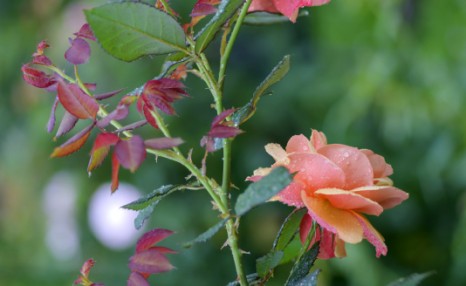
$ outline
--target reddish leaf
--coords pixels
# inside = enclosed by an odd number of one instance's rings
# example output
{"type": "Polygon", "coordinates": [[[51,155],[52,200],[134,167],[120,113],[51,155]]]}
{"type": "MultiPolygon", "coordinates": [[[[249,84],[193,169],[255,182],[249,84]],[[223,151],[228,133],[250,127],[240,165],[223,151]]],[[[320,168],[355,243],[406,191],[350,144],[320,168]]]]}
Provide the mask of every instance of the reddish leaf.
{"type": "Polygon", "coordinates": [[[97,84],[95,83],[84,83],[84,85],[87,89],[91,91],[95,91],[97,87],[97,84]]]}
{"type": "Polygon", "coordinates": [[[74,33],[77,37],[86,38],[93,41],[96,41],[96,39],[91,29],[89,24],[87,23],[85,23],[80,29],[77,33],[74,33]]]}
{"type": "Polygon", "coordinates": [[[147,250],[152,246],[157,243],[163,240],[169,236],[173,234],[173,231],[165,229],[154,229],[150,231],[145,233],[138,241],[136,245],[136,253],[138,253],[147,250]]]}
{"type": "Polygon", "coordinates": [[[65,59],[72,64],[77,65],[83,64],[84,63],[88,61],[90,56],[91,51],[90,46],[84,39],[78,37],[70,41],[71,46],[65,53],[65,59]]]}
{"type": "Polygon", "coordinates": [[[37,45],[37,49],[35,53],[33,54],[34,58],[36,56],[43,55],[46,48],[50,47],[50,45],[44,40],[42,41],[37,45]]]}
{"type": "Polygon", "coordinates": [[[153,139],[149,139],[144,141],[145,146],[152,149],[159,150],[167,149],[175,147],[180,145],[185,142],[180,138],[155,138],[153,139]]]}
{"type": "Polygon", "coordinates": [[[176,113],[174,109],[171,105],[169,101],[166,100],[162,97],[160,96],[148,95],[143,98],[146,100],[146,106],[154,106],[156,107],[163,112],[169,115],[175,115],[176,113]]]}
{"type": "Polygon", "coordinates": [[[71,131],[78,121],[78,118],[74,116],[65,110],[63,117],[56,134],[55,137],[56,138],[57,138],[71,131]]]}
{"type": "Polygon", "coordinates": [[[144,105],[143,108],[143,112],[144,116],[149,124],[155,128],[158,129],[158,125],[154,117],[152,116],[151,111],[151,107],[147,106],[149,105],[144,105]]]}
{"type": "Polygon", "coordinates": [[[96,100],[101,100],[113,97],[115,95],[121,92],[124,89],[119,89],[117,90],[101,94],[95,95],[94,96],[96,100]]]}
{"type": "Polygon", "coordinates": [[[121,140],[116,144],[115,148],[115,152],[119,162],[124,168],[129,169],[132,173],[137,169],[146,157],[146,152],[143,139],[136,135],[127,140],[121,140]]]}
{"type": "Polygon", "coordinates": [[[81,148],[87,140],[89,136],[91,131],[95,124],[93,123],[75,135],[59,147],[56,147],[51,155],[52,158],[57,157],[61,157],[66,156],[74,152],[75,152],[81,148]]]}
{"type": "Polygon", "coordinates": [[[36,55],[38,56],[34,56],[33,59],[32,63],[35,64],[48,66],[52,65],[52,63],[50,59],[47,56],[43,55],[36,55]]]}
{"type": "Polygon", "coordinates": [[[41,88],[46,88],[51,86],[56,83],[56,79],[52,76],[49,75],[44,72],[30,67],[26,64],[24,65],[23,65],[21,69],[23,74],[23,79],[29,84],[36,87],[41,88]]]}
{"type": "Polygon", "coordinates": [[[98,103],[92,98],[86,94],[75,84],[67,84],[62,80],[60,78],[58,85],[57,91],[60,102],[68,112],[80,119],[95,119],[98,111],[99,107],[98,103]]]}
{"type": "Polygon", "coordinates": [[[155,247],[150,247],[149,249],[158,251],[159,252],[165,254],[176,254],[177,252],[171,249],[166,247],[154,246],[155,247]]]}
{"type": "Polygon", "coordinates": [[[229,115],[233,114],[236,109],[232,108],[231,109],[225,110],[221,113],[215,117],[211,124],[212,127],[221,123],[221,121],[225,120],[229,115]]]}
{"type": "Polygon", "coordinates": [[[193,9],[190,15],[192,17],[204,16],[215,13],[217,10],[218,9],[214,6],[209,4],[201,3],[200,4],[198,0],[198,3],[195,4],[193,9]]]}
{"type": "Polygon", "coordinates": [[[133,130],[140,127],[144,126],[149,121],[145,120],[141,120],[131,124],[124,126],[121,128],[116,130],[116,132],[121,133],[121,132],[133,130]]]}
{"type": "Polygon", "coordinates": [[[209,137],[218,138],[229,138],[234,137],[242,133],[243,131],[238,128],[230,126],[219,125],[215,125],[217,126],[212,127],[208,134],[209,137]]]}
{"type": "Polygon", "coordinates": [[[91,258],[92,259],[88,259],[82,266],[80,270],[81,275],[85,276],[83,277],[88,277],[90,271],[94,265],[95,263],[95,261],[91,258]]]}
{"type": "Polygon", "coordinates": [[[126,105],[118,105],[116,109],[107,115],[107,116],[102,119],[98,121],[97,125],[99,128],[103,128],[110,124],[111,121],[114,120],[121,120],[127,117],[128,113],[129,113],[128,108],[126,105]]]}
{"type": "Polygon", "coordinates": [[[135,272],[131,272],[127,282],[127,286],[150,286],[150,285],[146,279],[139,273],[135,272]]]}
{"type": "Polygon", "coordinates": [[[56,109],[58,105],[58,98],[56,97],[50,113],[49,119],[47,125],[47,132],[50,133],[54,128],[56,119],[55,116],[56,109]]]}
{"type": "Polygon", "coordinates": [[[93,147],[91,151],[91,157],[88,166],[87,171],[90,172],[101,164],[108,154],[110,147],[116,144],[120,139],[118,136],[112,133],[100,133],[96,138],[93,147]]]}
{"type": "Polygon", "coordinates": [[[174,268],[165,256],[156,250],[147,250],[142,252],[134,254],[130,259],[129,267],[131,271],[135,272],[152,274],[170,271],[174,268]]]}
{"type": "Polygon", "coordinates": [[[118,175],[119,173],[120,164],[117,157],[115,153],[113,153],[112,158],[112,176],[111,191],[112,193],[116,191],[118,189],[119,183],[118,175]]]}

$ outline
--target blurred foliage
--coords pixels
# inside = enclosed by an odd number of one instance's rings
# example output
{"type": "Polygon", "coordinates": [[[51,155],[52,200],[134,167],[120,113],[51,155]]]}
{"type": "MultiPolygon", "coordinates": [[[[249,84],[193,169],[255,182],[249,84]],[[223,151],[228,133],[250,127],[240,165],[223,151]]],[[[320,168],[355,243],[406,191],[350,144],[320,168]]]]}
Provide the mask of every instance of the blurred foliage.
{"type": "MultiPolygon", "coordinates": [[[[272,161],[262,147],[269,142],[285,144],[290,136],[301,133],[309,136],[311,127],[324,131],[330,142],[338,142],[373,150],[385,156],[395,171],[393,178],[398,187],[410,193],[410,199],[398,207],[371,221],[384,236],[389,249],[388,256],[377,259],[371,246],[366,242],[348,248],[348,258],[317,263],[322,270],[320,285],[384,285],[415,272],[436,271],[422,285],[466,285],[466,251],[466,112],[466,2],[462,0],[438,1],[434,0],[350,1],[334,0],[330,5],[309,9],[310,16],[299,19],[295,25],[289,23],[267,27],[244,27],[230,61],[226,84],[228,106],[242,106],[249,100],[256,86],[285,54],[291,54],[291,72],[273,88],[273,95],[262,98],[255,116],[242,127],[247,133],[238,137],[234,145],[234,182],[241,191],[245,188],[244,178],[259,166],[268,166],[272,161]]],[[[48,156],[57,144],[44,129],[54,96],[26,85],[21,81],[20,66],[28,61],[38,42],[46,38],[51,45],[49,56],[68,70],[63,58],[69,36],[79,28],[82,8],[97,6],[102,1],[22,0],[18,1],[0,1],[0,129],[4,133],[0,145],[0,285],[70,285],[77,276],[81,264],[91,256],[97,261],[91,277],[108,285],[124,285],[128,275],[127,260],[133,249],[117,252],[105,249],[90,233],[86,217],[88,199],[99,184],[110,179],[108,161],[89,178],[86,173],[88,153],[85,149],[65,159],[48,160],[48,156]],[[73,174],[78,191],[78,215],[80,230],[80,254],[67,261],[57,261],[45,246],[45,220],[41,202],[44,186],[59,169],[73,174]]],[[[180,245],[207,229],[218,220],[203,192],[184,192],[175,194],[159,204],[148,227],[162,227],[178,232],[167,244],[181,252],[170,257],[177,270],[150,279],[157,285],[224,285],[235,278],[228,249],[221,249],[226,236],[220,233],[207,243],[185,250],[180,245]]],[[[111,58],[94,45],[91,62],[80,69],[85,80],[98,83],[98,92],[120,88],[133,89],[159,72],[161,58],[154,58],[125,64],[111,58]]],[[[290,209],[275,202],[255,209],[241,221],[241,248],[250,253],[244,256],[248,273],[254,271],[255,259],[268,252],[278,228],[290,209]]],[[[178,117],[169,120],[172,130],[187,141],[184,150],[196,145],[207,130],[215,112],[206,108],[211,100],[205,87],[193,76],[187,82],[190,98],[177,103],[178,117]]],[[[186,171],[168,162],[147,160],[136,174],[122,173],[122,180],[133,184],[147,193],[164,184],[183,182],[186,171]]],[[[171,1],[185,20],[194,1],[171,1]]],[[[289,271],[289,266],[280,267],[270,285],[282,285],[289,271]]],[[[218,175],[220,153],[209,158],[208,173],[218,175]]],[[[207,50],[209,58],[218,58],[215,44],[207,50]]],[[[199,148],[193,153],[196,161],[203,155],[199,148]]],[[[154,132],[149,127],[143,132],[154,132]]]]}

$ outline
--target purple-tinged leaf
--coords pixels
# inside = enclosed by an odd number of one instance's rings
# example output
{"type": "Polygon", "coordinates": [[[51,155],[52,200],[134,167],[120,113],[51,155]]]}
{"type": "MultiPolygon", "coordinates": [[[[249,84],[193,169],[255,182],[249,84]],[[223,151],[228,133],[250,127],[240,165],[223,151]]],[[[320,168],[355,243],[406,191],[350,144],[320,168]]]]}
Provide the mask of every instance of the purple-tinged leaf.
{"type": "Polygon", "coordinates": [[[178,252],[166,247],[158,246],[153,246],[155,247],[150,247],[149,249],[158,251],[159,252],[165,254],[174,254],[178,253],[178,252]]]}
{"type": "Polygon", "coordinates": [[[242,133],[243,131],[238,128],[230,126],[218,125],[212,127],[208,134],[209,137],[218,138],[229,138],[234,137],[242,133]]]}
{"type": "Polygon", "coordinates": [[[84,39],[78,37],[69,41],[71,42],[71,46],[65,53],[65,59],[72,64],[77,65],[79,65],[87,62],[89,59],[91,51],[90,46],[84,39]]]}
{"type": "Polygon", "coordinates": [[[169,236],[173,234],[173,231],[165,229],[153,229],[153,230],[146,232],[138,241],[136,245],[136,253],[140,253],[141,252],[149,249],[155,244],[163,240],[169,236]]]}
{"type": "Polygon", "coordinates": [[[37,69],[31,68],[26,64],[24,65],[23,65],[21,69],[23,74],[23,79],[29,84],[36,87],[41,88],[46,88],[51,86],[56,83],[56,79],[52,76],[47,74],[44,72],[37,69]]]}
{"type": "Polygon", "coordinates": [[[236,109],[232,108],[231,109],[225,110],[223,112],[216,116],[212,122],[211,126],[214,127],[214,126],[219,124],[224,120],[230,115],[234,113],[236,109]]]}
{"type": "Polygon", "coordinates": [[[130,258],[129,267],[131,271],[135,272],[153,274],[170,271],[174,268],[165,256],[156,250],[147,250],[142,252],[137,253],[130,258]]]}
{"type": "Polygon", "coordinates": [[[118,105],[116,109],[110,113],[105,117],[97,122],[97,126],[100,128],[103,128],[109,125],[112,120],[121,120],[127,117],[127,116],[129,112],[128,107],[125,105],[118,105]]]}
{"type": "Polygon", "coordinates": [[[119,177],[118,179],[120,164],[117,157],[115,151],[112,156],[112,176],[111,191],[112,193],[116,191],[118,189],[119,183],[119,177]]]}
{"type": "Polygon", "coordinates": [[[61,79],[59,79],[57,91],[60,102],[66,110],[72,114],[80,119],[95,119],[98,111],[99,107],[98,103],[92,98],[85,93],[75,84],[67,84],[61,79]]]}
{"type": "Polygon", "coordinates": [[[47,132],[50,133],[54,128],[56,120],[55,114],[57,106],[58,106],[58,101],[59,103],[58,97],[56,97],[50,113],[49,119],[47,125],[47,132]]]}
{"type": "Polygon", "coordinates": [[[131,272],[127,282],[127,286],[150,286],[150,284],[148,282],[140,273],[136,272],[131,272]]]}
{"type": "Polygon", "coordinates": [[[47,66],[51,66],[52,64],[51,60],[46,56],[44,55],[36,55],[38,56],[34,56],[33,59],[32,63],[35,64],[47,66]]]}
{"type": "Polygon", "coordinates": [[[169,149],[180,145],[185,142],[180,138],[152,138],[154,139],[149,139],[144,141],[145,146],[152,149],[157,150],[169,149]]]}
{"type": "Polygon", "coordinates": [[[108,154],[110,147],[115,145],[120,139],[116,134],[110,133],[101,133],[95,138],[94,145],[91,151],[91,157],[88,166],[87,171],[90,172],[101,164],[108,154]]]}
{"type": "Polygon", "coordinates": [[[96,39],[88,23],[85,23],[76,34],[75,32],[74,35],[81,38],[85,38],[94,41],[96,41],[96,39]]]}
{"type": "Polygon", "coordinates": [[[116,144],[115,148],[115,152],[119,162],[124,168],[128,169],[132,172],[136,171],[136,170],[141,164],[144,160],[146,156],[146,152],[143,139],[136,135],[126,140],[121,140],[116,144]]]}
{"type": "Polygon", "coordinates": [[[84,83],[84,85],[87,89],[91,91],[95,91],[97,87],[97,84],[95,83],[84,83]]]}
{"type": "Polygon", "coordinates": [[[78,121],[78,118],[73,115],[65,110],[65,112],[58,128],[55,138],[57,138],[67,133],[72,130],[78,121]]]}
{"type": "Polygon", "coordinates": [[[198,1],[199,2],[195,4],[193,9],[190,15],[191,17],[195,17],[206,16],[212,14],[214,14],[217,10],[217,9],[214,5],[206,3],[201,3],[198,1]]]}
{"type": "Polygon", "coordinates": [[[91,269],[94,267],[95,262],[92,258],[85,261],[85,262],[82,266],[80,270],[81,275],[85,276],[83,277],[88,277],[89,274],[91,269]]]}
{"type": "Polygon", "coordinates": [[[94,98],[97,100],[102,100],[110,98],[114,96],[115,95],[116,95],[122,91],[124,89],[119,89],[114,91],[113,91],[96,95],[94,95],[94,98]]]}
{"type": "Polygon", "coordinates": [[[146,120],[142,120],[131,124],[124,126],[121,128],[115,131],[116,132],[121,133],[119,132],[130,131],[136,129],[143,126],[149,122],[146,120]]]}
{"type": "Polygon", "coordinates": [[[93,123],[72,137],[70,139],[60,146],[55,148],[53,152],[50,157],[54,158],[55,157],[61,157],[66,156],[79,150],[84,144],[87,140],[91,132],[91,131],[95,124],[93,123]]]}

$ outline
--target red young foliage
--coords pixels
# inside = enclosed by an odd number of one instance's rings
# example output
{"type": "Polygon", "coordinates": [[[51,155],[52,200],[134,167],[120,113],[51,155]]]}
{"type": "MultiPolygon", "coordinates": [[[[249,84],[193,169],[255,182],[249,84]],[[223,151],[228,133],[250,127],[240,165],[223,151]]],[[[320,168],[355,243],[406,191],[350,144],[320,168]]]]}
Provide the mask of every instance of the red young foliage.
{"type": "Polygon", "coordinates": [[[141,164],[144,160],[146,156],[146,152],[143,139],[135,134],[134,136],[126,140],[121,140],[116,144],[115,149],[115,153],[117,158],[119,162],[124,168],[128,169],[132,172],[135,172],[136,170],[141,164]]]}
{"type": "Polygon", "coordinates": [[[77,65],[79,65],[87,62],[89,59],[91,51],[90,46],[84,39],[78,37],[70,41],[71,46],[65,53],[65,59],[72,64],[77,65]]]}
{"type": "Polygon", "coordinates": [[[119,184],[119,180],[118,176],[119,172],[120,164],[116,155],[116,153],[113,153],[112,158],[112,176],[111,191],[112,193],[116,191],[118,188],[119,184]]]}
{"type": "Polygon", "coordinates": [[[205,147],[208,152],[213,152],[217,150],[215,146],[215,138],[231,138],[235,137],[243,132],[243,131],[236,127],[232,126],[232,122],[228,121],[225,121],[227,117],[233,114],[236,109],[232,108],[224,111],[218,115],[214,118],[211,124],[211,128],[207,134],[207,135],[202,138],[200,144],[205,147]]]}
{"type": "Polygon", "coordinates": [[[62,120],[58,128],[55,138],[57,138],[67,133],[72,130],[78,121],[78,118],[73,115],[65,110],[62,120]]]}
{"type": "Polygon", "coordinates": [[[99,104],[92,98],[81,90],[78,85],[74,84],[69,84],[65,83],[62,79],[59,79],[57,91],[59,100],[65,109],[73,115],[80,119],[95,119],[97,115],[99,108],[99,104]]]}
{"type": "Polygon", "coordinates": [[[55,84],[56,80],[53,76],[49,75],[44,72],[37,69],[31,67],[27,64],[24,64],[21,69],[23,74],[23,79],[29,84],[36,87],[41,88],[46,88],[51,86],[55,84]]]}
{"type": "Polygon", "coordinates": [[[99,134],[96,138],[93,147],[91,151],[91,157],[88,166],[87,171],[90,172],[100,165],[109,153],[111,146],[114,146],[120,139],[116,134],[103,132],[99,134]]]}
{"type": "Polygon", "coordinates": [[[72,137],[70,139],[60,146],[55,148],[52,154],[51,155],[52,158],[57,157],[63,157],[75,152],[79,150],[84,144],[87,140],[95,124],[96,123],[93,123],[72,137]]]}
{"type": "Polygon", "coordinates": [[[89,24],[87,23],[85,23],[76,34],[75,32],[74,35],[81,38],[85,38],[94,41],[96,41],[96,39],[91,29],[89,24]]]}
{"type": "Polygon", "coordinates": [[[138,241],[136,245],[136,253],[138,253],[149,249],[155,244],[163,240],[169,236],[173,234],[173,231],[165,229],[153,229],[153,230],[146,232],[138,241]]]}
{"type": "Polygon", "coordinates": [[[169,149],[181,145],[184,141],[180,138],[152,138],[154,139],[149,139],[144,141],[145,146],[152,149],[157,150],[169,149]]]}

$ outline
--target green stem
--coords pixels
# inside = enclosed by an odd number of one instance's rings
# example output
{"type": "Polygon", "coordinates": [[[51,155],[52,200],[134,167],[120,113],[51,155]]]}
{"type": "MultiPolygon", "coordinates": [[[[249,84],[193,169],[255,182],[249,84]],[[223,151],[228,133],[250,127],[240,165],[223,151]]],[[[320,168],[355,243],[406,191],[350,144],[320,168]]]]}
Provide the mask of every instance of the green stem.
{"type": "Polygon", "coordinates": [[[239,33],[239,31],[247,14],[249,7],[251,4],[252,0],[247,0],[241,9],[239,16],[236,22],[228,42],[227,46],[226,46],[221,59],[220,65],[219,76],[218,75],[219,85],[220,89],[222,89],[227,65],[233,46],[239,33]]]}

